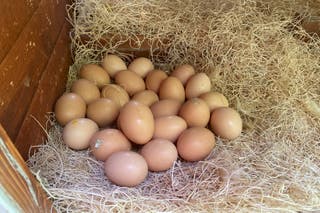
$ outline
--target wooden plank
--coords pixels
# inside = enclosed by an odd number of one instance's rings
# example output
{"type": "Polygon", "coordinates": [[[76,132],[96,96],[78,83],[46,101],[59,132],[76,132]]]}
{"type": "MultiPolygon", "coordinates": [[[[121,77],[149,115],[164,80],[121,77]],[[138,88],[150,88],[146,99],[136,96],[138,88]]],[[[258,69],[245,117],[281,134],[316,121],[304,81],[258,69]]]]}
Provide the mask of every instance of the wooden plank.
{"type": "Polygon", "coordinates": [[[27,113],[15,142],[15,145],[25,160],[28,158],[28,151],[31,145],[36,145],[42,143],[45,135],[44,132],[36,121],[37,120],[44,127],[46,123],[46,117],[47,112],[52,112],[54,104],[58,97],[64,92],[67,79],[68,70],[71,63],[70,44],[70,39],[68,35],[71,26],[67,23],[65,23],[47,66],[41,77],[39,85],[35,93],[27,113]]]}
{"type": "MultiPolygon", "coordinates": [[[[152,48],[154,51],[154,53],[160,53],[158,52],[164,53],[165,49],[169,42],[170,38],[163,38],[162,40],[158,40],[153,42],[149,39],[145,39],[143,35],[139,35],[135,38],[141,42],[137,42],[133,39],[126,39],[119,35],[114,35],[108,34],[99,40],[94,44],[96,49],[101,49],[106,46],[110,45],[110,43],[116,43],[120,44],[117,47],[117,51],[125,53],[127,53],[134,56],[135,57],[150,57],[150,49],[152,48]]],[[[89,42],[90,42],[90,37],[86,35],[81,35],[79,38],[78,42],[85,44],[89,42]]]]}
{"type": "Polygon", "coordinates": [[[66,1],[46,0],[42,0],[37,9],[16,42],[0,65],[0,76],[1,80],[0,89],[0,120],[6,129],[13,141],[17,135],[17,134],[34,93],[37,87],[39,79],[47,63],[60,31],[65,20],[65,7],[66,1]]]}
{"type": "MultiPolygon", "coordinates": [[[[135,39],[128,39],[122,36],[118,35],[114,35],[108,34],[95,43],[99,47],[103,47],[107,46],[111,43],[117,43],[120,45],[116,48],[121,51],[128,51],[139,52],[150,51],[150,48],[156,49],[163,50],[170,40],[170,38],[164,38],[160,40],[154,41],[152,43],[152,40],[144,38],[144,36],[142,35],[137,35],[135,39]],[[138,42],[134,41],[136,40],[140,41],[138,42]]],[[[88,43],[91,39],[89,36],[85,35],[81,35],[80,38],[79,42],[84,43],[88,43]]]]}
{"type": "Polygon", "coordinates": [[[32,15],[37,8],[39,4],[40,0],[31,0],[27,1],[15,0],[8,1],[0,1],[0,9],[1,13],[0,20],[0,62],[1,62],[19,36],[24,27],[30,19],[32,15]]]}
{"type": "Polygon", "coordinates": [[[308,33],[311,35],[316,34],[319,36],[320,36],[320,16],[313,16],[308,18],[307,18],[302,21],[302,26],[306,31],[308,33]]]}
{"type": "Polygon", "coordinates": [[[28,168],[18,151],[15,147],[7,134],[0,123],[0,191],[0,200],[6,202],[7,211],[12,212],[31,212],[35,213],[50,212],[56,212],[52,208],[52,204],[38,182],[31,173],[28,168]]]}

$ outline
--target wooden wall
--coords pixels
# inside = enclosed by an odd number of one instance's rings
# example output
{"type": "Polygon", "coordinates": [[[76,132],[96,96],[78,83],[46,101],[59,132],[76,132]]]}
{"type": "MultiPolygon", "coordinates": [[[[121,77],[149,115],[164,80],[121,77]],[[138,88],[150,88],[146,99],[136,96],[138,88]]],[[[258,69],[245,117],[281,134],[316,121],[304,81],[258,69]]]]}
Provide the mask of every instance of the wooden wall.
{"type": "Polygon", "coordinates": [[[2,13],[0,17],[0,122],[4,127],[11,139],[25,160],[27,155],[30,145],[38,144],[42,142],[44,134],[40,127],[31,115],[44,125],[46,120],[45,116],[46,112],[53,111],[52,107],[57,97],[62,94],[65,89],[66,78],[69,66],[71,64],[70,43],[68,34],[70,27],[66,20],[66,6],[68,0],[13,0],[9,1],[1,1],[0,6],[2,13]]]}
{"type": "Polygon", "coordinates": [[[37,213],[56,212],[52,207],[51,200],[48,199],[47,195],[39,183],[30,172],[23,159],[20,154],[11,141],[11,140],[4,130],[0,123],[0,193],[0,207],[4,208],[0,212],[9,212],[7,213],[24,212],[37,213]]]}

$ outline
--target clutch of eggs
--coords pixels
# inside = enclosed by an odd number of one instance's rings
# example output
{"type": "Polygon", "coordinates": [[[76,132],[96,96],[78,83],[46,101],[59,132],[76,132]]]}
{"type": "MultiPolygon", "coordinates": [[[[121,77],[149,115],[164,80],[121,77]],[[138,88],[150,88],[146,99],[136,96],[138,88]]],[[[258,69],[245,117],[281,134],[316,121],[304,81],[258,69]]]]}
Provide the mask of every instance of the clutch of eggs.
{"type": "Polygon", "coordinates": [[[232,140],[240,136],[242,129],[242,121],[238,112],[230,107],[227,99],[223,94],[216,91],[212,91],[210,78],[204,73],[198,73],[192,65],[188,64],[178,65],[171,73],[156,68],[150,59],[143,57],[139,57],[128,63],[117,55],[107,54],[100,64],[84,64],[79,71],[79,79],[73,82],[70,92],[62,95],[56,102],[54,110],[57,122],[63,127],[63,142],[70,148],[74,150],[84,150],[89,149],[91,154],[98,160],[105,162],[104,166],[106,177],[116,185],[130,187],[138,185],[146,179],[148,172],[162,172],[170,169],[178,158],[187,161],[199,161],[207,158],[216,145],[215,136],[225,139],[232,140]]]}

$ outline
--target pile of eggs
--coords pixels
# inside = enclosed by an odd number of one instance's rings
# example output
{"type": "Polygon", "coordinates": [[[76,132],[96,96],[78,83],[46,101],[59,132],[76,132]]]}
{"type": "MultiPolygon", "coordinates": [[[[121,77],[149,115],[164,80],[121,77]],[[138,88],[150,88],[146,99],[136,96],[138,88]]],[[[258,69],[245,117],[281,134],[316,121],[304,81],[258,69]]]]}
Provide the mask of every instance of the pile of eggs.
{"type": "Polygon", "coordinates": [[[186,64],[176,67],[169,76],[166,72],[155,68],[152,62],[148,58],[140,57],[133,60],[128,66],[120,57],[108,53],[104,58],[101,65],[93,64],[86,64],[81,67],[79,74],[79,79],[72,84],[71,92],[63,94],[57,101],[55,105],[55,115],[59,124],[63,126],[63,142],[72,149],[79,150],[89,149],[93,156],[98,160],[104,161],[105,174],[110,181],[120,186],[136,186],[145,180],[149,171],[158,172],[165,171],[171,168],[179,155],[182,160],[193,162],[205,159],[215,147],[215,135],[222,138],[232,140],[239,136],[242,130],[242,121],[238,112],[229,107],[228,101],[222,93],[211,91],[211,81],[205,73],[196,73],[193,66],[186,64]]]}

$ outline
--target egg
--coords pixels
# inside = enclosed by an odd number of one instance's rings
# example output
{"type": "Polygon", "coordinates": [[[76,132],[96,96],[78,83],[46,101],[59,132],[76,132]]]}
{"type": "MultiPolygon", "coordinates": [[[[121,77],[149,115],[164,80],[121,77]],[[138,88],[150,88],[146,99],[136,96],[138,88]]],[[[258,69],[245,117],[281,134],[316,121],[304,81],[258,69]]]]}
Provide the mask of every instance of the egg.
{"type": "Polygon", "coordinates": [[[80,78],[86,79],[92,82],[99,88],[101,88],[106,85],[110,83],[110,78],[108,74],[103,68],[98,65],[94,64],[86,64],[81,67],[79,77],[80,75],[80,78]]]}
{"type": "Polygon", "coordinates": [[[104,166],[106,175],[109,180],[118,186],[133,187],[138,185],[144,181],[148,174],[148,166],[146,160],[139,154],[135,152],[131,151],[120,151],[111,154],[105,162],[104,166]]]}
{"type": "Polygon", "coordinates": [[[148,166],[148,169],[151,171],[158,172],[165,171],[171,168],[176,160],[177,160],[178,156],[177,150],[175,146],[171,141],[163,139],[154,139],[149,142],[143,146],[140,152],[146,161],[148,166]]]}
{"type": "Polygon", "coordinates": [[[205,127],[208,123],[210,119],[210,111],[208,106],[205,101],[199,98],[192,98],[185,102],[181,107],[179,112],[179,116],[181,116],[186,122],[189,128],[190,127],[194,127],[196,126],[201,127],[205,127]]]}
{"type": "Polygon", "coordinates": [[[119,125],[122,131],[126,136],[128,138],[133,142],[137,144],[144,144],[148,142],[152,138],[154,131],[154,120],[153,115],[149,107],[143,104],[136,101],[130,101],[120,110],[119,119],[119,125]]]}
{"type": "Polygon", "coordinates": [[[161,70],[154,70],[150,72],[149,72],[146,77],[145,80],[146,88],[155,92],[156,93],[158,93],[161,82],[169,76],[163,71],[161,70]]]}
{"type": "Polygon", "coordinates": [[[113,101],[121,107],[128,102],[129,102],[130,98],[128,94],[121,86],[114,84],[109,84],[102,88],[101,93],[101,97],[103,98],[107,98],[113,101]]]}
{"type": "Polygon", "coordinates": [[[177,143],[177,147],[178,153],[182,159],[186,160],[187,161],[197,161],[205,159],[211,152],[215,146],[215,139],[214,135],[211,131],[206,128],[202,127],[192,127],[182,132],[178,139],[177,143]]]}
{"type": "Polygon", "coordinates": [[[242,120],[238,112],[235,110],[231,108],[227,107],[222,107],[215,109],[211,114],[210,122],[210,126],[213,132],[218,136],[222,138],[232,140],[236,138],[241,135],[242,129],[242,120]]]}
{"type": "Polygon", "coordinates": [[[209,92],[211,89],[211,82],[208,76],[204,73],[198,73],[192,76],[191,76],[187,82],[185,87],[186,97],[188,99],[195,97],[197,97],[203,93],[209,92]]]}
{"type": "Polygon", "coordinates": [[[70,121],[77,118],[81,118],[85,117],[86,109],[86,104],[82,97],[75,93],[65,93],[56,101],[54,110],[55,114],[55,116],[59,124],[63,126],[67,124],[70,121]]]}
{"type": "Polygon", "coordinates": [[[177,115],[179,111],[182,104],[179,100],[171,99],[163,99],[151,105],[150,108],[155,118],[163,116],[177,115]]]}
{"type": "Polygon", "coordinates": [[[133,96],[134,94],[139,92],[145,90],[145,84],[143,80],[139,75],[134,72],[127,70],[122,70],[124,71],[119,71],[115,76],[115,82],[119,85],[124,88],[129,95],[129,96],[133,96]]]}
{"type": "Polygon", "coordinates": [[[185,98],[185,91],[183,86],[179,79],[178,79],[175,77],[170,76],[162,81],[162,82],[159,89],[159,98],[160,100],[165,99],[175,99],[181,101],[179,102],[184,102],[185,98]]]}
{"type": "Polygon", "coordinates": [[[100,98],[90,103],[87,108],[87,117],[97,123],[99,127],[105,127],[110,125],[117,119],[120,109],[120,107],[113,101],[109,99],[105,98],[100,98]]]}
{"type": "Polygon", "coordinates": [[[127,67],[124,61],[118,56],[111,54],[106,54],[102,61],[102,66],[107,72],[111,77],[115,77],[113,76],[118,72],[122,70],[127,70],[127,67]]]}
{"type": "Polygon", "coordinates": [[[151,90],[146,90],[139,92],[134,95],[131,100],[134,100],[139,102],[147,106],[151,106],[154,103],[158,101],[159,101],[158,95],[153,91],[151,90]]]}
{"type": "Polygon", "coordinates": [[[117,127],[120,131],[121,129],[120,122],[119,115],[116,121],[116,129],[117,127]]]}
{"type": "Polygon", "coordinates": [[[227,98],[222,94],[218,92],[209,91],[211,92],[207,92],[200,95],[199,98],[200,98],[206,102],[208,105],[211,113],[214,109],[221,107],[228,107],[229,105],[227,98]]]}
{"type": "Polygon", "coordinates": [[[155,119],[155,129],[154,133],[153,138],[159,138],[166,139],[170,141],[175,142],[181,133],[182,132],[187,128],[187,124],[185,120],[178,116],[172,115],[174,116],[165,116],[159,117],[155,119]]]}
{"type": "Polygon", "coordinates": [[[91,136],[92,138],[93,134],[99,130],[98,125],[93,121],[87,118],[76,118],[78,119],[74,119],[67,123],[63,130],[63,140],[66,145],[71,148],[75,150],[81,150],[86,149],[89,147],[91,136]]]}
{"type": "Polygon", "coordinates": [[[177,67],[172,71],[171,76],[178,78],[181,81],[183,85],[185,85],[189,78],[195,74],[195,70],[194,67],[188,64],[184,64],[177,67]]]}
{"type": "Polygon", "coordinates": [[[143,57],[140,57],[135,59],[129,64],[128,69],[136,73],[143,78],[145,78],[145,77],[150,71],[154,70],[154,66],[151,60],[147,58],[143,57]]]}
{"type": "Polygon", "coordinates": [[[81,79],[74,81],[71,87],[71,91],[81,96],[87,104],[88,104],[93,101],[100,98],[100,92],[98,87],[92,82],[88,80],[84,79],[81,79]]]}
{"type": "Polygon", "coordinates": [[[129,141],[120,130],[116,129],[105,129],[97,132],[91,137],[90,142],[90,148],[91,152],[97,160],[105,161],[112,153],[120,151],[127,151],[131,149],[131,144],[129,141]]]}

